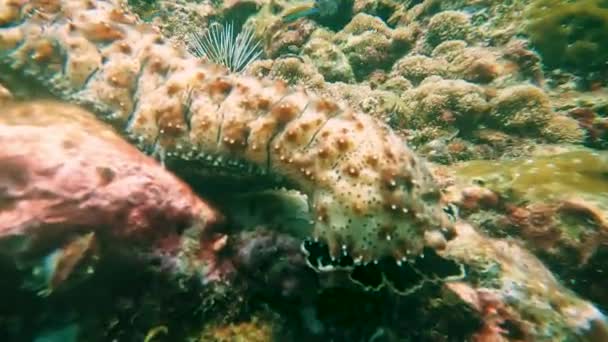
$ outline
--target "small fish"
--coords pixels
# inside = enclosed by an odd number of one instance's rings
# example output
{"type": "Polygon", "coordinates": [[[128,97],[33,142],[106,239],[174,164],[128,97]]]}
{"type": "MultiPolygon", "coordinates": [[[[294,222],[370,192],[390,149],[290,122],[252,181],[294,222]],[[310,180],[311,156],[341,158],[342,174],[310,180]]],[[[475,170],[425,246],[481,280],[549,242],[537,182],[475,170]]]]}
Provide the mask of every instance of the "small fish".
{"type": "Polygon", "coordinates": [[[308,2],[306,3],[302,3],[286,9],[282,15],[283,16],[282,20],[287,23],[292,22],[303,17],[319,13],[319,9],[316,6],[316,2],[308,2]]]}
{"type": "Polygon", "coordinates": [[[39,295],[46,296],[50,294],[70,278],[74,278],[75,273],[82,273],[83,269],[85,275],[93,273],[92,267],[85,262],[93,254],[95,247],[95,235],[91,232],[73,240],[62,247],[55,250],[43,258],[40,262],[33,266],[31,276],[26,282],[25,287],[37,290],[39,295]]]}
{"type": "Polygon", "coordinates": [[[313,2],[307,2],[298,4],[286,9],[282,15],[284,22],[288,23],[304,17],[318,14],[323,17],[327,17],[336,14],[337,10],[338,10],[339,0],[316,0],[313,2]]]}

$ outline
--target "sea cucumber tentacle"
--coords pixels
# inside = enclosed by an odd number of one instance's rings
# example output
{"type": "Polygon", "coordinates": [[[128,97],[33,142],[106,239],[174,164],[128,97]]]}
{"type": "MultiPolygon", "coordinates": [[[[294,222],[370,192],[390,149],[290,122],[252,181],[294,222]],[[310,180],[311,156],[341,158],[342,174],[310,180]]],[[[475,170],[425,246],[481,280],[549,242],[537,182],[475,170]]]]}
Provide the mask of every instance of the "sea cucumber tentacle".
{"type": "Polygon", "coordinates": [[[22,3],[11,21],[0,28],[0,69],[26,74],[63,99],[85,105],[118,127],[142,149],[151,150],[167,158],[196,161],[220,169],[226,163],[228,172],[232,172],[228,161],[242,163],[244,169],[255,169],[285,177],[307,196],[314,211],[313,236],[325,240],[333,257],[346,250],[359,260],[368,261],[388,256],[401,258],[418,255],[424,246],[424,232],[449,227],[450,223],[440,207],[438,192],[423,162],[390,129],[372,117],[356,112],[332,100],[287,87],[284,83],[229,74],[224,68],[202,62],[166,40],[152,27],[139,21],[121,1],[58,0],[32,1],[22,3]]]}

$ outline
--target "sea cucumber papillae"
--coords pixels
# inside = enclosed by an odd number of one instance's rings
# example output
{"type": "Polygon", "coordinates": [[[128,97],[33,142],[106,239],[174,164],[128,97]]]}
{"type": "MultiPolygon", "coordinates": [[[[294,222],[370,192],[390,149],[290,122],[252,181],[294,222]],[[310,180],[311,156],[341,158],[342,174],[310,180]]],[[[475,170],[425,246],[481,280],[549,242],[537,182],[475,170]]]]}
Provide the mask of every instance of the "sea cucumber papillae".
{"type": "Polygon", "coordinates": [[[149,25],[142,23],[119,1],[58,0],[31,1],[4,0],[0,4],[0,71],[25,74],[62,99],[84,105],[115,125],[143,149],[154,152],[169,163],[173,160],[197,161],[201,167],[239,167],[283,178],[308,196],[314,219],[312,235],[327,243],[332,257],[347,253],[357,261],[369,261],[388,256],[401,260],[417,256],[425,244],[425,235],[443,234],[452,228],[439,203],[439,192],[423,162],[384,124],[369,116],[354,112],[332,100],[287,87],[282,83],[229,74],[223,69],[195,58],[182,49],[174,46],[149,25]]]}

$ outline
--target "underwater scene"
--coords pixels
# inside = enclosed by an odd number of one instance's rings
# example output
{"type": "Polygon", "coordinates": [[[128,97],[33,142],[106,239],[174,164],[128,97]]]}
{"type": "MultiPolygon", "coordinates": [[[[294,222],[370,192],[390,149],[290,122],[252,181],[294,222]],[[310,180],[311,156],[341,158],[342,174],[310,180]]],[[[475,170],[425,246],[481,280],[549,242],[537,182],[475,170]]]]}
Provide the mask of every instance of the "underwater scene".
{"type": "Polygon", "coordinates": [[[0,0],[0,342],[181,342],[407,342],[608,341],[608,0],[0,0]]]}

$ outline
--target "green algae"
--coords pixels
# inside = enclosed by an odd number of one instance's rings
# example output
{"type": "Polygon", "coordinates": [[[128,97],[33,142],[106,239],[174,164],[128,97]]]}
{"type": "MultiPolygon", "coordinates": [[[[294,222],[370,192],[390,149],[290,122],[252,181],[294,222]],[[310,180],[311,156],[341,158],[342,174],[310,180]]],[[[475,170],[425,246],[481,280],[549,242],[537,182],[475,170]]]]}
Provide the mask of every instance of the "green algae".
{"type": "Polygon", "coordinates": [[[540,201],[560,199],[570,197],[580,197],[599,198],[608,200],[608,153],[595,151],[587,149],[577,149],[552,155],[546,155],[520,159],[496,161],[474,161],[462,163],[454,168],[457,177],[474,181],[514,200],[540,201]]]}
{"type": "Polygon", "coordinates": [[[573,1],[553,0],[534,0],[527,9],[525,15],[528,22],[526,29],[532,43],[542,56],[546,66],[550,68],[564,68],[584,72],[598,71],[605,67],[608,56],[608,0],[577,0],[573,1]]]}

